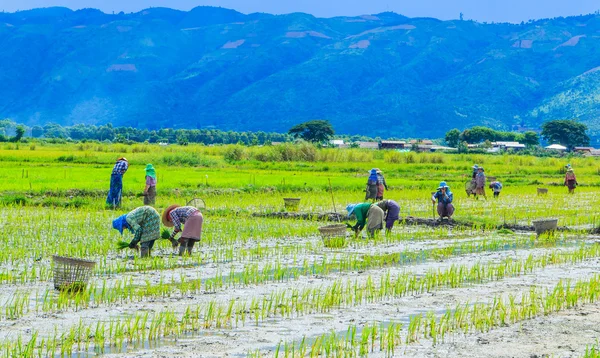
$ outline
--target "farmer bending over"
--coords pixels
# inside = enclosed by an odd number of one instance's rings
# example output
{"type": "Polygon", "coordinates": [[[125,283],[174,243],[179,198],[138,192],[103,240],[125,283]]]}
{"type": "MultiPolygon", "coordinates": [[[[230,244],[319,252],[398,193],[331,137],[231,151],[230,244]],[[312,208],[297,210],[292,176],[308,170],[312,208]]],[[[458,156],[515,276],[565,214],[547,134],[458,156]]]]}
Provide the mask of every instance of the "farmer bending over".
{"type": "Polygon", "coordinates": [[[431,198],[432,202],[435,204],[436,200],[438,201],[437,210],[440,220],[446,217],[450,219],[454,213],[454,207],[452,203],[453,199],[453,195],[449,187],[446,182],[442,181],[439,186],[437,190],[431,198]]]}
{"type": "Polygon", "coordinates": [[[113,209],[118,207],[121,205],[122,193],[123,181],[122,183],[123,176],[127,171],[129,165],[127,159],[122,157],[117,160],[114,166],[111,174],[110,187],[108,195],[106,200],[106,204],[112,207],[113,209]]]}
{"type": "Polygon", "coordinates": [[[490,183],[489,188],[492,189],[494,194],[494,198],[498,198],[503,187],[503,185],[498,181],[494,181],[490,183]]]}
{"type": "Polygon", "coordinates": [[[374,237],[376,232],[383,229],[383,224],[384,212],[379,206],[368,203],[362,203],[360,204],[348,204],[347,209],[349,219],[353,214],[356,216],[357,222],[353,227],[349,224],[346,225],[355,232],[355,238],[357,238],[359,233],[366,225],[369,238],[374,237]]]}
{"type": "Polygon", "coordinates": [[[386,230],[386,234],[390,234],[395,222],[399,219],[400,206],[396,201],[387,199],[379,202],[375,204],[383,210],[385,214],[386,230]]]}
{"type": "Polygon", "coordinates": [[[160,215],[155,209],[149,206],[143,206],[135,209],[129,213],[121,216],[113,221],[113,228],[123,234],[124,229],[127,229],[135,235],[129,246],[131,249],[140,249],[140,255],[142,258],[150,256],[151,250],[156,240],[160,238],[160,215]]]}
{"type": "Polygon", "coordinates": [[[186,252],[191,255],[194,244],[201,239],[203,220],[203,216],[197,208],[190,206],[181,207],[178,205],[171,205],[163,212],[162,221],[165,226],[170,227],[175,227],[169,239],[173,245],[175,247],[179,246],[179,255],[181,256],[186,252]],[[174,239],[176,235],[181,232],[181,236],[179,240],[174,239]],[[182,224],[184,226],[182,232],[182,224]]]}

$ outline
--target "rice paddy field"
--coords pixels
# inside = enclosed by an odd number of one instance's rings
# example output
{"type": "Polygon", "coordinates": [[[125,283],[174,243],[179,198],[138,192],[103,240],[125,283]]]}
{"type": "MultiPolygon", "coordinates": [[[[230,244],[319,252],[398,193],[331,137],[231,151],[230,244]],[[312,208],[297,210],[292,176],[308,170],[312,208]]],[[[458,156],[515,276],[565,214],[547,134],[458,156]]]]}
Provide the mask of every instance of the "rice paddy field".
{"type": "Polygon", "coordinates": [[[47,145],[31,143],[0,146],[0,356],[7,357],[394,357],[598,357],[600,330],[600,246],[597,234],[600,176],[600,163],[594,158],[539,158],[511,155],[428,154],[309,148],[305,146],[253,147],[224,146],[220,147],[86,144],[47,145]],[[153,163],[158,173],[157,211],[199,197],[205,201],[203,238],[190,257],[174,256],[169,241],[161,240],[154,247],[151,259],[140,259],[134,251],[116,249],[120,234],[110,226],[113,219],[141,205],[145,164],[153,163]],[[288,219],[267,216],[284,211],[283,198],[300,198],[300,213],[345,213],[346,204],[362,202],[369,168],[382,168],[390,188],[384,196],[401,204],[401,220],[387,236],[347,238],[345,247],[325,248],[318,228],[332,223],[315,219],[288,219]],[[54,289],[53,255],[88,259],[96,262],[86,289],[60,292],[54,289]],[[444,179],[455,193],[455,225],[408,225],[407,218],[433,219],[431,194],[444,179]],[[469,199],[464,190],[474,163],[505,184],[499,199],[469,199]],[[123,208],[110,210],[104,204],[113,163],[120,156],[126,156],[132,165],[124,178],[123,208]],[[528,229],[535,219],[557,218],[560,230],[539,235],[528,229]],[[564,165],[572,163],[580,185],[572,196],[563,185],[564,165]],[[548,195],[537,195],[537,188],[548,188],[548,195]]]}

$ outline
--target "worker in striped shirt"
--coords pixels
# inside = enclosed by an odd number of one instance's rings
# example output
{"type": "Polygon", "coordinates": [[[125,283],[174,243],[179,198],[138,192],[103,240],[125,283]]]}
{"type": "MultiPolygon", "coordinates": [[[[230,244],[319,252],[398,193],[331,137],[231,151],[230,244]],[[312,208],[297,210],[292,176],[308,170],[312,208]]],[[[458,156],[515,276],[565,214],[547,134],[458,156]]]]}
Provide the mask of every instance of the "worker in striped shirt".
{"type": "Polygon", "coordinates": [[[114,209],[121,205],[122,193],[122,181],[123,175],[127,172],[129,164],[126,158],[122,157],[117,160],[115,164],[111,175],[110,188],[107,198],[106,203],[114,209]]]}
{"type": "Polygon", "coordinates": [[[173,245],[175,247],[179,246],[179,254],[180,256],[187,252],[187,254],[191,255],[194,244],[201,239],[203,221],[203,217],[198,209],[192,206],[187,206],[171,205],[163,212],[162,219],[163,224],[168,227],[173,227],[174,229],[169,239],[173,245]],[[181,236],[179,240],[174,239],[176,235],[181,232],[181,236]]]}

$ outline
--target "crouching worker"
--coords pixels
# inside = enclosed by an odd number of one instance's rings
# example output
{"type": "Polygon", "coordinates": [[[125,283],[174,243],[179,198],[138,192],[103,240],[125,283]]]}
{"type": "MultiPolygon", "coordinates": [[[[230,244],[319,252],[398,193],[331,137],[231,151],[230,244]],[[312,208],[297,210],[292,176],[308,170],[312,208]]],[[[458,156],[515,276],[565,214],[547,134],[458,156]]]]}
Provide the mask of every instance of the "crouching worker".
{"type": "Polygon", "coordinates": [[[178,205],[171,205],[163,212],[162,221],[165,226],[170,227],[175,227],[169,239],[174,247],[179,246],[179,255],[181,256],[186,252],[191,255],[194,244],[201,239],[202,228],[203,224],[203,216],[197,208],[190,206],[186,206],[182,207],[178,205]],[[174,239],[176,235],[181,232],[181,236],[179,240],[174,239]]]}
{"type": "Polygon", "coordinates": [[[355,238],[357,238],[359,234],[366,225],[369,238],[375,237],[375,233],[383,229],[383,224],[384,212],[379,206],[368,203],[362,203],[360,204],[348,204],[347,209],[349,219],[353,214],[356,216],[357,222],[354,226],[347,224],[349,228],[355,232],[355,238]]]}
{"type": "Polygon", "coordinates": [[[399,216],[400,208],[399,204],[393,200],[386,199],[379,202],[375,204],[383,210],[385,214],[386,230],[386,234],[390,234],[395,222],[399,220],[399,216]]]}
{"type": "Polygon", "coordinates": [[[123,234],[124,229],[127,229],[135,235],[129,246],[131,249],[140,249],[140,255],[142,258],[150,256],[151,250],[156,240],[160,238],[160,215],[155,209],[149,206],[143,206],[135,209],[129,213],[121,216],[113,221],[113,228],[123,234]]]}
{"type": "Polygon", "coordinates": [[[490,183],[489,188],[492,189],[494,194],[494,198],[498,198],[503,187],[500,181],[494,181],[490,183]]]}
{"type": "Polygon", "coordinates": [[[441,182],[437,190],[431,198],[433,204],[438,200],[437,212],[441,220],[446,216],[449,220],[454,213],[454,207],[452,203],[453,199],[453,195],[451,191],[449,186],[445,182],[441,182]]]}

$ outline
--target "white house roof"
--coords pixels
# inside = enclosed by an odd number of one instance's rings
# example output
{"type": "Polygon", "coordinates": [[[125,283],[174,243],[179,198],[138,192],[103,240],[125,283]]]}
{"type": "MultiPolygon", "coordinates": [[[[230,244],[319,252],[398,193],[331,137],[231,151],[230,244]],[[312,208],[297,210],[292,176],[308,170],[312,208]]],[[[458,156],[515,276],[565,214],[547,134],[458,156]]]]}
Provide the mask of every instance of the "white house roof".
{"type": "Polygon", "coordinates": [[[336,139],[332,139],[334,140],[330,140],[330,143],[334,145],[342,145],[344,144],[344,140],[336,139]]]}
{"type": "Polygon", "coordinates": [[[568,149],[566,147],[559,144],[553,144],[544,148],[546,148],[547,149],[560,150],[564,150],[568,149]]]}

